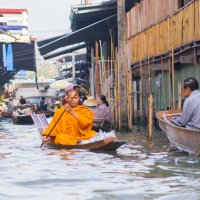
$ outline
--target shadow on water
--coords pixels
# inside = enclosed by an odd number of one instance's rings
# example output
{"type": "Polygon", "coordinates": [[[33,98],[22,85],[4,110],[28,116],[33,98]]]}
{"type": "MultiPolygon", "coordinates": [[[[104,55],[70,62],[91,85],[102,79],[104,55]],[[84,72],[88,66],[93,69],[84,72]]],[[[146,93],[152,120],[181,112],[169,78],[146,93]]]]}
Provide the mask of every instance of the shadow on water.
{"type": "Polygon", "coordinates": [[[149,143],[147,137],[147,129],[143,127],[135,126],[133,131],[129,133],[116,133],[119,139],[127,142],[115,152],[100,152],[96,153],[83,150],[51,150],[47,149],[43,150],[39,148],[40,140],[35,128],[33,125],[26,126],[14,125],[8,121],[0,121],[0,144],[1,148],[0,155],[0,174],[1,178],[0,183],[0,199],[6,200],[9,199],[35,199],[39,200],[54,199],[58,200],[71,199],[96,199],[94,200],[115,199],[139,199],[157,199],[161,200],[174,199],[200,199],[200,174],[199,170],[200,166],[200,159],[178,151],[171,146],[167,138],[163,132],[154,130],[153,135],[153,142],[149,143]]]}

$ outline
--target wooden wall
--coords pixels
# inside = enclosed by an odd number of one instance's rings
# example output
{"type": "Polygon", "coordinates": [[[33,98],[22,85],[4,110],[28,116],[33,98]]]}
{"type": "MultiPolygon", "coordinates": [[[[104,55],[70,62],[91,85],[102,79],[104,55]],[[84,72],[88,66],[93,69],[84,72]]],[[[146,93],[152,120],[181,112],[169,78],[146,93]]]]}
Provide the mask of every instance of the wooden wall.
{"type": "Polygon", "coordinates": [[[128,26],[127,37],[129,38],[140,32],[146,28],[150,26],[159,22],[160,21],[173,13],[178,10],[179,6],[178,5],[179,0],[142,0],[141,3],[137,3],[127,14],[127,22],[128,26]]]}
{"type": "MultiPolygon", "coordinates": [[[[132,37],[128,41],[130,47],[131,57],[131,64],[139,62],[144,59],[172,51],[172,49],[177,48],[183,45],[200,39],[200,26],[199,28],[200,20],[200,0],[195,0],[189,4],[185,7],[174,14],[174,15],[167,18],[160,23],[157,24],[132,37]]],[[[150,6],[148,3],[144,6],[150,6]]],[[[130,27],[130,21],[128,20],[129,25],[130,27]]],[[[150,15],[149,19],[153,17],[150,15]]],[[[149,0],[150,2],[155,0],[149,0]]],[[[170,2],[172,1],[166,0],[170,2]]],[[[157,1],[163,1],[159,0],[157,1]]],[[[130,13],[127,14],[130,15],[130,13]]]]}

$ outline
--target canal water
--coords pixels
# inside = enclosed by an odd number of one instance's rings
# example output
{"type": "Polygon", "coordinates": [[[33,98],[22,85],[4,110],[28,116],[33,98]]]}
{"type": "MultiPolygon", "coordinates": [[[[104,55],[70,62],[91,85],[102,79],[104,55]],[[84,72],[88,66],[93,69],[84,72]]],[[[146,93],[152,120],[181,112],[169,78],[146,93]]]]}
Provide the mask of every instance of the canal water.
{"type": "Polygon", "coordinates": [[[39,148],[40,142],[40,138],[34,126],[32,125],[12,125],[9,120],[0,121],[0,200],[16,199],[23,200],[84,200],[142,200],[144,199],[149,200],[153,199],[164,200],[178,199],[185,200],[191,199],[193,200],[200,199],[200,158],[191,156],[176,150],[170,145],[164,133],[160,131],[154,131],[153,136],[153,143],[150,144],[147,140],[147,129],[136,126],[131,133],[118,134],[119,139],[127,141],[127,144],[119,148],[116,153],[97,153],[80,150],[43,150],[39,148]]]}

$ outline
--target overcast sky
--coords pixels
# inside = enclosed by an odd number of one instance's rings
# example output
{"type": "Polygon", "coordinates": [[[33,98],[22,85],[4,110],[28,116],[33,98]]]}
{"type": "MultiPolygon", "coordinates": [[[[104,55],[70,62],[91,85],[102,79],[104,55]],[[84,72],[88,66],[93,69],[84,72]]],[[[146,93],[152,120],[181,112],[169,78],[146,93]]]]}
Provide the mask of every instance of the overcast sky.
{"type": "MultiPolygon", "coordinates": [[[[29,21],[29,31],[31,35],[38,38],[39,40],[45,38],[65,33],[69,31],[70,29],[70,21],[69,19],[71,6],[73,5],[77,5],[81,3],[81,0],[0,0],[0,4],[1,8],[24,8],[28,9],[29,21]]],[[[101,0],[94,0],[92,1],[96,3],[101,2],[101,0]]]]}

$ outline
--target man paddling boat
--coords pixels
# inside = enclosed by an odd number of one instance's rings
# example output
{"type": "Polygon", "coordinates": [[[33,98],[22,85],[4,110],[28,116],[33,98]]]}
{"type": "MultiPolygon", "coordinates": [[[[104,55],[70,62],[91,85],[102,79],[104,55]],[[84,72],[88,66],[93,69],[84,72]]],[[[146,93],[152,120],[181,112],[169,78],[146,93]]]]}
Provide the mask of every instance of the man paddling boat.
{"type": "Polygon", "coordinates": [[[73,89],[71,89],[66,93],[66,97],[67,103],[59,109],[56,112],[51,122],[43,134],[44,135],[43,139],[43,143],[47,142],[51,138],[55,144],[69,145],[73,145],[77,144],[78,141],[83,140],[87,140],[94,136],[96,132],[92,130],[92,126],[94,118],[92,113],[89,109],[84,106],[78,105],[80,100],[80,94],[73,89]]]}
{"type": "Polygon", "coordinates": [[[183,110],[181,116],[173,119],[172,122],[174,124],[178,126],[184,127],[188,128],[187,129],[200,131],[200,94],[198,82],[195,78],[191,77],[186,79],[185,79],[182,90],[183,92],[183,94],[186,98],[185,103],[184,101],[183,110]]]}

